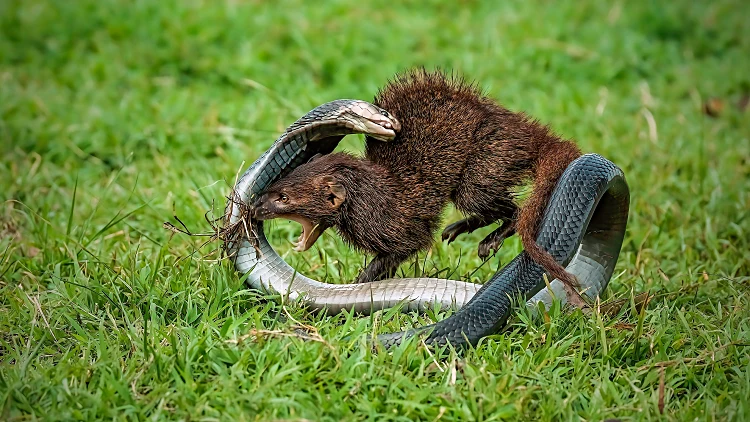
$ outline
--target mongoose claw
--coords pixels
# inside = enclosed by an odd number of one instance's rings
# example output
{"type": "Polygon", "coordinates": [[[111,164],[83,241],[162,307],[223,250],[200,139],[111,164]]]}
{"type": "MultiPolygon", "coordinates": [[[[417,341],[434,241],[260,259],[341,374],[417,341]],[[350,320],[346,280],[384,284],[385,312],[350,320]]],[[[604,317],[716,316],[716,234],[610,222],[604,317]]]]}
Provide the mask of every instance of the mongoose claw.
{"type": "Polygon", "coordinates": [[[442,233],[441,237],[443,241],[448,240],[448,245],[452,242],[460,235],[467,232],[471,231],[467,220],[463,219],[455,222],[447,226],[442,233]]]}
{"type": "Polygon", "coordinates": [[[357,277],[354,281],[353,283],[355,284],[368,283],[374,281],[365,271],[362,271],[357,277]]]}
{"type": "Polygon", "coordinates": [[[515,229],[514,225],[510,224],[507,227],[503,226],[493,231],[479,243],[478,250],[478,256],[483,260],[487,259],[493,251],[497,252],[503,244],[505,239],[515,233],[515,229]]]}
{"type": "Polygon", "coordinates": [[[477,250],[479,258],[483,260],[483,261],[489,258],[492,253],[497,251],[501,247],[503,242],[501,241],[495,245],[495,242],[487,242],[483,240],[479,245],[477,250]]]}

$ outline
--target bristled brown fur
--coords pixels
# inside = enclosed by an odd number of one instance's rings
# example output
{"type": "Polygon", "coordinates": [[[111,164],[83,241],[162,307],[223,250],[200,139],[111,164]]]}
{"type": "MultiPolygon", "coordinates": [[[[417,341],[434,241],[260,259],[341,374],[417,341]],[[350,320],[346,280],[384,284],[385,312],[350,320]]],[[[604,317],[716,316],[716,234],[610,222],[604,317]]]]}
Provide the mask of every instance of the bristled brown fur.
{"type": "Polygon", "coordinates": [[[366,153],[368,159],[386,168],[407,187],[413,202],[423,209],[425,218],[436,219],[449,198],[465,214],[484,217],[489,221],[515,221],[517,231],[528,254],[554,277],[570,282],[574,279],[547,253],[535,243],[538,227],[554,187],[565,168],[582,153],[574,143],[559,138],[543,125],[521,113],[512,112],[483,95],[475,85],[445,74],[418,69],[398,76],[377,94],[374,103],[395,115],[403,124],[395,142],[387,143],[368,138],[366,153]],[[533,192],[518,212],[511,192],[530,178],[534,181],[533,192]]]}

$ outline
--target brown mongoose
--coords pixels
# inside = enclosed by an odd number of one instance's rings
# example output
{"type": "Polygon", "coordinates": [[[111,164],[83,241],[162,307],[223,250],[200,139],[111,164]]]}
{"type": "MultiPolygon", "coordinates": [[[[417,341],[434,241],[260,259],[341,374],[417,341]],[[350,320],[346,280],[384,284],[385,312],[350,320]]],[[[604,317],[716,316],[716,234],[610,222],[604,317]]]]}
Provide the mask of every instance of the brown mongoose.
{"type": "Polygon", "coordinates": [[[392,275],[402,261],[430,246],[445,206],[450,200],[467,218],[451,224],[443,231],[442,238],[452,241],[459,235],[496,222],[503,224],[479,243],[479,256],[485,258],[500,246],[505,238],[517,232],[527,253],[551,275],[573,286],[575,279],[545,251],[535,243],[538,227],[551,194],[564,169],[582,153],[573,142],[559,138],[547,127],[521,113],[512,112],[482,94],[476,86],[442,73],[418,69],[398,75],[376,95],[374,103],[394,115],[402,123],[396,139],[387,143],[368,138],[366,142],[366,160],[340,155],[320,158],[302,166],[272,186],[256,203],[256,215],[262,219],[281,217],[303,222],[302,250],[309,248],[325,227],[334,226],[346,240],[359,249],[375,254],[374,259],[357,279],[360,283],[392,275]],[[531,179],[534,189],[521,207],[517,206],[514,192],[531,179]],[[284,205],[328,200],[327,215],[322,204],[307,203],[302,207],[284,209],[284,205]],[[312,191],[323,192],[316,197],[312,191]]]}
{"type": "Polygon", "coordinates": [[[298,251],[305,250],[312,246],[326,228],[335,227],[344,240],[361,251],[383,258],[374,260],[358,278],[361,282],[372,280],[394,269],[417,251],[429,248],[433,242],[434,222],[422,219],[420,207],[411,205],[411,200],[404,188],[386,169],[367,160],[343,153],[334,153],[317,157],[302,165],[274,184],[260,197],[254,208],[254,217],[260,220],[282,217],[299,222],[303,228],[297,247],[298,251]]]}

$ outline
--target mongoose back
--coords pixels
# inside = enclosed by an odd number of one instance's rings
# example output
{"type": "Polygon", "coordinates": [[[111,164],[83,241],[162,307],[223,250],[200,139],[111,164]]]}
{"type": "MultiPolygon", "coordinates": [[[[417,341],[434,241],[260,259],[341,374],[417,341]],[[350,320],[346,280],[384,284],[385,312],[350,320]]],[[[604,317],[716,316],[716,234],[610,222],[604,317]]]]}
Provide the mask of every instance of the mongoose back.
{"type": "MultiPolygon", "coordinates": [[[[312,180],[343,180],[341,171],[346,173],[347,186],[340,184],[345,194],[342,204],[352,201],[348,206],[335,207],[336,218],[325,219],[315,215],[296,215],[291,219],[309,220],[311,227],[335,226],[345,239],[360,249],[376,255],[358,278],[359,283],[392,275],[400,263],[430,246],[445,206],[451,201],[467,218],[449,225],[441,236],[450,242],[460,235],[496,222],[503,224],[479,243],[478,252],[483,259],[499,248],[505,238],[517,232],[528,255],[543,267],[550,276],[572,286],[576,280],[535,242],[539,224],[556,183],[567,166],[582,154],[576,145],[553,134],[548,127],[520,113],[512,112],[482,94],[476,86],[438,72],[430,72],[420,69],[398,75],[375,96],[374,104],[393,114],[402,124],[395,140],[385,143],[369,137],[366,142],[366,160],[347,156],[348,167],[325,166],[324,157],[295,169],[296,180],[323,187],[312,180]],[[532,192],[519,209],[514,192],[529,180],[533,182],[532,192]],[[388,232],[388,239],[358,235],[350,230],[388,232]],[[373,183],[383,183],[384,188],[372,187],[373,183]],[[354,220],[362,224],[346,224],[354,220]]],[[[282,179],[256,202],[257,207],[268,209],[272,202],[279,203],[280,187],[290,188],[289,182],[282,179]]],[[[290,217],[277,209],[263,214],[261,218],[290,217]]]]}

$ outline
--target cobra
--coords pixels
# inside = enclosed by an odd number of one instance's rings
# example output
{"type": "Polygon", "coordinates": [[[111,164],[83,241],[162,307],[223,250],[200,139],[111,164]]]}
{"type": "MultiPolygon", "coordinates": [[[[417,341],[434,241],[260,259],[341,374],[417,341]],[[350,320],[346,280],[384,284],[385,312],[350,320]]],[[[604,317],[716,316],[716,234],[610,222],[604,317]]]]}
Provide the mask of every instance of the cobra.
{"type": "MultiPolygon", "coordinates": [[[[252,288],[279,294],[291,300],[303,299],[310,307],[334,314],[345,309],[365,313],[402,304],[405,311],[422,310],[433,303],[460,307],[452,316],[432,325],[398,333],[381,334],[377,339],[388,348],[413,335],[423,335],[426,343],[440,345],[449,343],[457,347],[476,344],[482,337],[495,333],[505,325],[510,314],[513,298],[521,295],[531,305],[542,302],[549,306],[555,297],[566,300],[561,281],[553,280],[547,285],[541,268],[523,252],[481,285],[459,281],[433,278],[399,278],[359,284],[330,284],[317,281],[298,273],[277,254],[265,237],[262,222],[249,220],[243,212],[265,188],[317,154],[331,153],[343,137],[349,134],[364,134],[384,142],[393,140],[401,125],[396,118],[377,106],[361,100],[336,100],[316,107],[290,126],[263,155],[245,171],[236,184],[225,211],[225,226],[244,225],[241,236],[225,239],[225,247],[238,272],[247,276],[246,281],[252,288]]],[[[605,290],[614,270],[624,237],[629,207],[629,190],[622,170],[599,154],[586,154],[574,161],[563,174],[549,203],[536,241],[578,279],[584,295],[593,300],[605,290]]]]}

